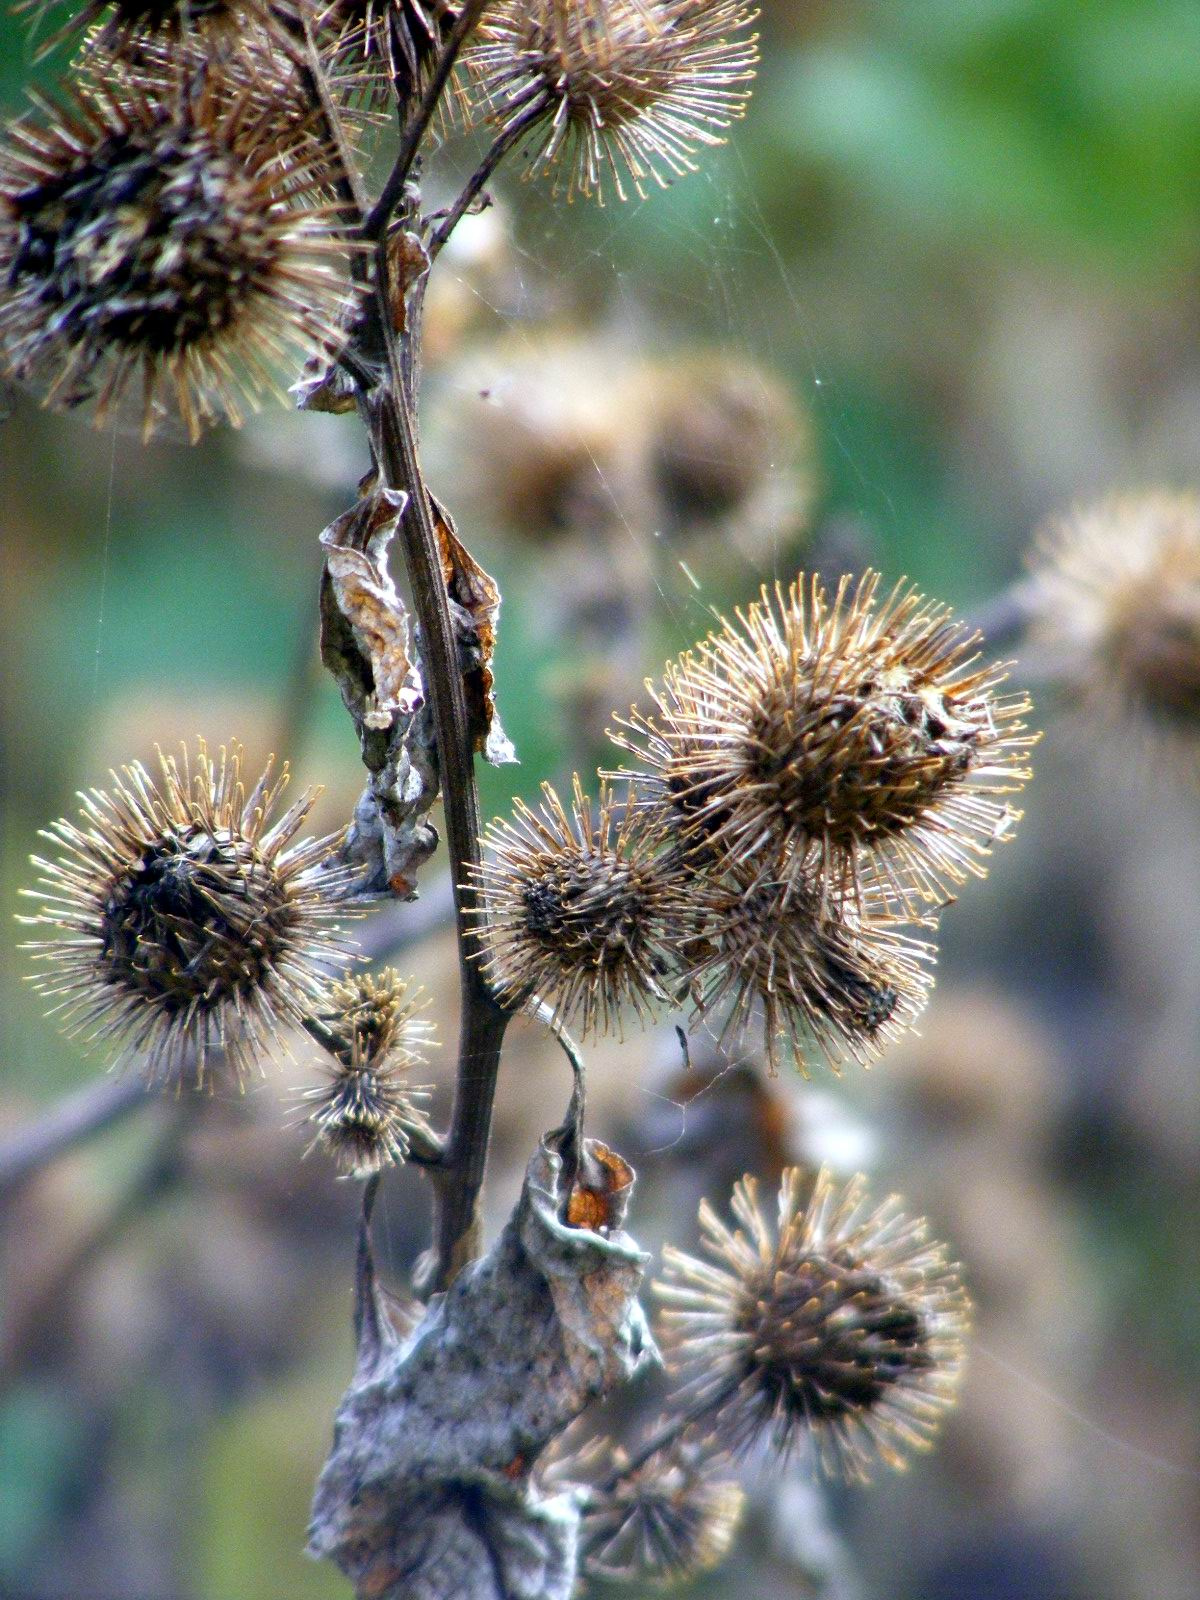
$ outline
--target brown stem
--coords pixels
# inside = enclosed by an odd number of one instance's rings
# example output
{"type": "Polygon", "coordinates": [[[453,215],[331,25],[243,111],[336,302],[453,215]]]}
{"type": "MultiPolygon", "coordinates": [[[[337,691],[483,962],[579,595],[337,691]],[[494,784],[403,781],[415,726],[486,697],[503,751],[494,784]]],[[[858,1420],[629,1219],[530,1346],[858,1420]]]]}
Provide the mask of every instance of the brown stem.
{"type": "Polygon", "coordinates": [[[46,1114],[0,1143],[0,1199],[7,1195],[44,1166],[94,1134],[123,1119],[140,1106],[154,1102],[154,1097],[148,1094],[145,1081],[134,1072],[105,1078],[63,1099],[46,1114]]]}
{"type": "Polygon", "coordinates": [[[519,143],[525,132],[544,116],[545,108],[543,102],[538,102],[497,136],[481,162],[458,197],[440,220],[430,240],[429,249],[430,258],[434,260],[458,224],[484,189],[505,155],[519,143]]]}
{"type": "Polygon", "coordinates": [[[354,1326],[356,1345],[361,1355],[365,1339],[372,1353],[377,1353],[382,1343],[383,1331],[380,1325],[373,1254],[371,1242],[371,1223],[380,1185],[380,1174],[374,1174],[365,1181],[363,1188],[356,1251],[354,1326]]]}
{"type": "MultiPolygon", "coordinates": [[[[479,898],[470,868],[480,865],[480,822],[472,738],[454,626],[442,570],[438,535],[417,452],[414,422],[392,337],[387,339],[389,383],[369,397],[373,442],[383,483],[410,493],[402,525],[409,586],[421,631],[423,663],[436,726],[441,785],[459,938],[461,1024],[455,1098],[445,1153],[435,1184],[436,1208],[433,1267],[423,1286],[431,1292],[445,1287],[480,1248],[478,1205],[486,1161],[496,1080],[508,1013],[495,1001],[476,964],[467,959],[467,939],[479,898]]],[[[385,279],[377,287],[381,313],[389,325],[390,286],[385,279]]]]}
{"type": "Polygon", "coordinates": [[[462,46],[480,19],[490,0],[467,0],[446,42],[433,75],[405,128],[399,149],[391,171],[378,200],[368,215],[363,229],[365,238],[377,240],[385,235],[391,216],[401,199],[421,142],[435,113],[462,46]]]}

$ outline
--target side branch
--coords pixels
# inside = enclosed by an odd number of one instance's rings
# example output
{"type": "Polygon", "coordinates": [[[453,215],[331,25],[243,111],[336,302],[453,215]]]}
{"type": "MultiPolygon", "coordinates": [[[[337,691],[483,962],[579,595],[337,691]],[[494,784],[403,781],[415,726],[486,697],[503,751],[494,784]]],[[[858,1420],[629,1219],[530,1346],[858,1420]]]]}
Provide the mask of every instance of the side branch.
{"type": "Polygon", "coordinates": [[[467,0],[448,38],[430,82],[406,125],[394,164],[378,200],[367,217],[363,230],[365,238],[379,240],[385,235],[391,217],[402,197],[420,145],[440,102],[462,46],[479,21],[489,0],[467,0]]]}
{"type": "Polygon", "coordinates": [[[134,1071],[122,1075],[105,1078],[64,1099],[47,1114],[36,1119],[31,1126],[19,1130],[0,1143],[0,1198],[5,1197],[39,1169],[96,1133],[125,1118],[140,1106],[155,1102],[147,1092],[145,1081],[134,1071]]]}

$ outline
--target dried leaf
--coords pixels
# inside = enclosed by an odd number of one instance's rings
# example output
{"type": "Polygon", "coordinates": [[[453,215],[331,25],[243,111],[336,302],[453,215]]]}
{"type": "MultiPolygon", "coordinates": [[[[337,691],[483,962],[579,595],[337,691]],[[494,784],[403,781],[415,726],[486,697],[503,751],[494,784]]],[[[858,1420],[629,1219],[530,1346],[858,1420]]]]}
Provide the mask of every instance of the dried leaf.
{"type": "Polygon", "coordinates": [[[337,519],[320,536],[326,554],[321,599],[321,656],[341,685],[346,698],[346,664],[350,664],[355,703],[347,706],[367,728],[387,729],[396,715],[410,716],[423,699],[422,684],[410,658],[408,617],[386,566],[386,549],[394,536],[408,498],[404,492],[378,488],[337,519]]]}
{"type": "Polygon", "coordinates": [[[437,846],[437,832],[424,818],[436,798],[438,783],[434,729],[418,667],[410,651],[409,619],[387,569],[387,552],[408,499],[404,492],[380,488],[372,481],[365,485],[355,506],[332,523],[321,536],[326,554],[320,597],[322,660],[336,681],[358,731],[368,783],[358,803],[346,847],[347,857],[364,865],[363,892],[411,896],[415,891],[417,870],[437,846]]]}
{"type": "Polygon", "coordinates": [[[457,635],[474,748],[493,766],[517,761],[515,751],[502,728],[495,711],[493,660],[501,598],[497,585],[463,545],[447,512],[433,499],[432,506],[438,536],[442,569],[457,635]]]}
{"type": "Polygon", "coordinates": [[[491,1252],[463,1269],[408,1339],[400,1342],[379,1319],[366,1319],[376,1334],[361,1341],[358,1370],[338,1413],[332,1451],[316,1488],[309,1552],[331,1558],[354,1582],[358,1596],[379,1600],[568,1600],[573,1588],[580,1503],[574,1494],[543,1495],[528,1471],[548,1444],[591,1402],[625,1380],[656,1354],[637,1297],[647,1258],[619,1228],[607,1236],[562,1222],[563,1161],[548,1138],[530,1164],[517,1208],[491,1252]]]}

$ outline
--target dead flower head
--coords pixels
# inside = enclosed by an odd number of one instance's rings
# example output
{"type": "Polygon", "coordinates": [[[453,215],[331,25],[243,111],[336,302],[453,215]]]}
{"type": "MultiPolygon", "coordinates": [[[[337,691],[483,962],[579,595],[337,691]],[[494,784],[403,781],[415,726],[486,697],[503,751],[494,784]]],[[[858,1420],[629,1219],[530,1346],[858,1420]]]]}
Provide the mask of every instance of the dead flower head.
{"type": "MultiPolygon", "coordinates": [[[[188,37],[233,43],[246,27],[267,22],[270,12],[264,0],[88,0],[40,45],[37,52],[42,56],[68,37],[82,38],[85,51],[95,49],[120,55],[151,39],[177,41],[188,37]]],[[[14,9],[32,14],[38,28],[44,17],[60,9],[52,0],[22,0],[14,9]]]]}
{"type": "Polygon", "coordinates": [[[943,1247],[928,1243],[925,1224],[905,1219],[893,1197],[872,1210],[861,1176],[841,1186],[823,1169],[812,1188],[801,1169],[786,1170],[780,1187],[775,1229],[763,1217],[756,1180],[746,1177],[734,1189],[732,1208],[737,1227],[730,1230],[705,1201],[700,1212],[703,1246],[712,1262],[666,1247],[664,1279],[655,1290],[668,1303],[664,1316],[683,1381],[675,1399],[679,1409],[707,1411],[706,1427],[734,1448],[745,1449],[761,1436],[784,1452],[807,1434],[825,1472],[864,1482],[874,1457],[897,1469],[905,1464],[905,1451],[927,1447],[956,1395],[970,1304],[943,1247]]]}
{"type": "Polygon", "coordinates": [[[1052,523],[1040,537],[1034,572],[1035,609],[1030,641],[1045,653],[1061,682],[1083,711],[1142,727],[1196,772],[1200,753],[1200,498],[1193,493],[1150,492],[1112,496],[1052,523]]]}
{"type": "Polygon", "coordinates": [[[693,170],[695,149],[722,143],[722,132],[743,113],[757,58],[756,38],[748,31],[756,13],[744,0],[495,0],[463,58],[468,82],[502,132],[533,140],[532,172],[554,173],[556,188],[572,196],[602,194],[609,187],[623,200],[629,188],[643,196],[650,181],[661,186],[693,170]]]}
{"type": "Polygon", "coordinates": [[[377,105],[395,96],[402,105],[418,94],[427,82],[460,11],[460,0],[329,0],[322,4],[318,1],[316,36],[323,58],[348,83],[353,83],[377,105]]]}
{"type": "Polygon", "coordinates": [[[150,435],[172,401],[193,440],[222,414],[237,424],[243,395],[252,405],[275,388],[279,363],[333,347],[351,294],[334,211],[322,202],[331,164],[316,132],[314,109],[297,119],[293,94],[277,102],[259,86],[241,91],[215,68],[188,94],[117,75],[106,85],[93,70],[72,98],[12,125],[0,149],[0,268],[6,288],[0,304],[0,361],[10,374],[45,390],[46,404],[62,407],[93,401],[99,423],[135,385],[140,391],[143,434],[150,435]]]}
{"type": "Polygon", "coordinates": [[[744,1510],[745,1494],[732,1475],[726,1458],[679,1443],[630,1472],[624,1452],[613,1445],[606,1463],[614,1469],[612,1486],[594,1491],[587,1500],[580,1534],[584,1569],[588,1574],[624,1582],[641,1582],[664,1587],[687,1580],[716,1566],[729,1551],[744,1510]]]}
{"type": "Polygon", "coordinates": [[[408,1158],[412,1134],[430,1132],[420,1107],[429,1098],[429,1087],[408,1081],[412,1068],[424,1064],[434,1030],[418,1013],[427,1002],[422,992],[389,967],[376,975],[357,974],[332,987],[326,1004],[308,1021],[308,1029],[323,1044],[327,1057],[322,1066],[324,1081],[303,1094],[319,1142],[346,1176],[368,1177],[408,1158]]]}
{"type": "Polygon", "coordinates": [[[740,1039],[761,1015],[769,1064],[774,1071],[785,1047],[805,1066],[805,1046],[810,1040],[833,1069],[849,1058],[865,1064],[878,1057],[888,1043],[914,1024],[925,1004],[932,981],[933,945],[899,933],[875,893],[836,902],[808,883],[776,872],[734,867],[721,877],[700,873],[685,877],[678,921],[684,927],[689,913],[694,933],[679,936],[675,955],[695,1012],[723,1042],[740,1039]]]}
{"type": "Polygon", "coordinates": [[[617,816],[608,790],[602,787],[597,806],[585,795],[576,776],[570,817],[552,787],[543,785],[544,799],[536,812],[518,802],[514,821],[494,822],[485,841],[487,857],[478,875],[487,900],[475,933],[486,976],[503,1002],[516,1006],[537,997],[552,1007],[563,1024],[578,1021],[584,1034],[613,1025],[626,1004],[643,1018],[654,1000],[664,997],[660,980],[668,962],[662,916],[670,894],[656,858],[657,839],[653,827],[629,805],[617,816]]]}
{"type": "Polygon", "coordinates": [[[201,741],[194,760],[160,755],[157,779],[136,763],[114,774],[112,790],[82,793],[82,826],[61,819],[44,835],[63,852],[53,861],[33,858],[42,875],[31,895],[42,908],[26,922],[53,930],[53,936],[26,946],[46,968],[33,981],[52,1000],[70,1035],[122,1041],[121,1056],[141,1055],[148,1079],[178,1083],[189,1070],[201,1084],[221,1058],[240,1082],[261,1063],[284,1025],[299,1022],[323,991],[323,969],[342,952],[333,921],[353,876],[333,863],[341,836],[294,842],[317,796],[308,791],[275,823],[270,821],[288,774],[271,783],[270,767],[247,793],[238,747],[221,748],[214,761],[201,741]]]}
{"type": "Polygon", "coordinates": [[[643,764],[637,779],[680,833],[707,850],[750,861],[787,859],[789,873],[813,876],[835,894],[859,890],[865,871],[912,916],[973,874],[980,876],[992,840],[1007,836],[1020,815],[1003,798],[1029,779],[1028,752],[1035,739],[1025,732],[1026,696],[996,693],[1006,676],[1001,667],[979,665],[974,637],[942,607],[900,584],[883,600],[878,595],[878,574],[869,571],[856,585],[844,578],[831,601],[817,579],[763,597],[667,668],[661,688],[649,683],[653,711],[634,711],[614,738],[643,764]]]}

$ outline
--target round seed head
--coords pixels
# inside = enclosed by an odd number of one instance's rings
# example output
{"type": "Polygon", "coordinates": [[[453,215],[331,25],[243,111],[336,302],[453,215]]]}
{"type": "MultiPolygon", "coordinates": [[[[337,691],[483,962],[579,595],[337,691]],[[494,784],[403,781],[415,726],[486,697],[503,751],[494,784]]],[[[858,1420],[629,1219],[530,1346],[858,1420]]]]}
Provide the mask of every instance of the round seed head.
{"type": "Polygon", "coordinates": [[[402,1059],[409,1065],[424,1061],[425,1053],[433,1041],[433,1025],[418,1014],[430,1003],[421,988],[415,988],[392,968],[384,968],[377,974],[355,973],[331,987],[327,1004],[316,1016],[325,1048],[347,1069],[356,1061],[367,1067],[402,1059]]]}
{"type": "Polygon", "coordinates": [[[1194,775],[1200,762],[1200,496],[1160,491],[1111,497],[1051,524],[1040,537],[1034,568],[1035,609],[1029,642],[1045,653],[1060,682],[1083,712],[1142,729],[1194,775]]]}
{"type": "Polygon", "coordinates": [[[728,1473],[728,1463],[677,1444],[632,1472],[624,1471],[627,1459],[617,1446],[610,1451],[609,1465],[622,1474],[614,1489],[596,1492],[587,1504],[580,1533],[587,1574],[618,1581],[637,1581],[663,1588],[684,1581],[716,1566],[728,1552],[744,1511],[745,1493],[728,1473]]]}
{"type": "Polygon", "coordinates": [[[26,946],[46,968],[33,980],[40,992],[52,998],[69,1034],[121,1041],[121,1056],[141,1055],[148,1078],[178,1083],[189,1069],[201,1084],[221,1059],[241,1082],[278,1040],[280,1026],[298,1022],[322,993],[323,969],[343,952],[333,921],[354,877],[335,863],[341,835],[294,842],[317,796],[309,791],[276,822],[270,821],[287,775],[272,784],[270,767],[248,794],[242,781],[240,749],[221,747],[214,762],[202,741],[194,758],[161,756],[156,779],[137,763],[114,773],[112,790],[82,793],[81,827],[62,819],[43,835],[62,851],[54,861],[33,858],[42,875],[30,896],[41,902],[40,912],[24,921],[53,930],[53,936],[26,946]]]}
{"type": "Polygon", "coordinates": [[[320,9],[315,35],[325,62],[338,74],[352,81],[371,103],[379,105],[395,96],[402,106],[421,92],[435,67],[439,53],[459,14],[460,0],[331,0],[320,9]]]}
{"type": "Polygon", "coordinates": [[[685,926],[690,915],[693,932],[679,938],[675,952],[696,1017],[712,1026],[722,1044],[742,1038],[758,1015],[762,1018],[768,1061],[773,1072],[785,1047],[805,1066],[804,1044],[810,1040],[834,1070],[848,1058],[866,1064],[881,1055],[887,1043],[914,1025],[924,1007],[932,981],[933,945],[901,934],[874,895],[836,902],[806,882],[776,873],[741,868],[717,879],[699,873],[686,877],[678,922],[685,926]]]}
{"type": "MultiPolygon", "coordinates": [[[[159,39],[175,43],[192,37],[209,45],[233,44],[247,27],[267,25],[271,11],[261,0],[88,0],[38,47],[41,56],[69,37],[82,37],[85,51],[96,49],[122,57],[129,53],[136,57],[139,46],[148,40],[159,39]]],[[[48,13],[60,9],[50,0],[23,0],[13,9],[33,14],[38,27],[48,13]]]]}
{"type": "Polygon", "coordinates": [[[906,1220],[893,1197],[872,1210],[861,1176],[841,1186],[823,1169],[812,1188],[799,1168],[786,1170],[781,1183],[775,1229],[762,1214],[757,1182],[748,1176],[735,1186],[732,1207],[737,1226],[729,1229],[705,1202],[699,1213],[706,1261],[666,1247],[664,1280],[654,1287],[667,1304],[664,1317],[683,1381],[675,1402],[681,1410],[709,1406],[709,1425],[722,1441],[743,1450],[762,1436],[784,1453],[807,1434],[826,1473],[866,1482],[873,1457],[899,1469],[908,1450],[926,1448],[955,1397],[970,1306],[956,1268],[948,1264],[942,1246],[928,1244],[925,1223],[906,1220]]]}
{"type": "Polygon", "coordinates": [[[831,602],[818,581],[770,593],[667,668],[661,688],[649,685],[654,708],[648,715],[635,710],[614,738],[644,764],[638,780],[687,840],[738,860],[786,859],[790,873],[813,875],[832,893],[859,892],[866,870],[910,916],[973,874],[979,876],[992,841],[1008,835],[1020,814],[1001,798],[1027,782],[1030,737],[1021,718],[1030,705],[1024,695],[999,696],[1004,670],[979,665],[972,637],[941,608],[901,585],[880,601],[877,574],[869,573],[854,587],[844,578],[831,602]]]}
{"type": "Polygon", "coordinates": [[[478,100],[501,131],[527,130],[532,145],[531,172],[553,173],[556,192],[602,196],[609,189],[621,199],[695,170],[695,149],[722,143],[722,131],[743,114],[757,59],[756,37],[748,31],[757,13],[743,0],[495,0],[463,58],[469,97],[478,100]]]}
{"type": "Polygon", "coordinates": [[[345,1176],[368,1177],[408,1158],[412,1134],[431,1132],[420,1108],[429,1097],[429,1086],[409,1083],[410,1069],[425,1062],[425,1052],[433,1042],[431,1025],[416,1015],[428,1000],[391,968],[374,975],[356,975],[332,987],[327,1003],[308,1023],[309,1031],[322,1042],[326,1052],[322,1083],[304,1093],[303,1102],[312,1105],[307,1117],[316,1129],[314,1141],[327,1151],[345,1176]]]}
{"type": "Polygon", "coordinates": [[[253,404],[274,388],[278,363],[334,348],[350,294],[334,212],[318,202],[330,169],[311,121],[296,117],[294,96],[287,96],[281,111],[264,90],[238,92],[239,77],[213,70],[193,94],[165,88],[159,93],[117,73],[107,85],[92,70],[71,100],[11,126],[0,150],[0,268],[7,288],[0,302],[0,362],[12,375],[46,390],[46,403],[62,407],[93,401],[99,423],[135,384],[141,390],[143,434],[150,435],[171,400],[193,439],[221,415],[240,422],[239,394],[253,404]]]}
{"type": "Polygon", "coordinates": [[[488,854],[478,877],[486,898],[482,924],[475,931],[486,977],[504,1004],[519,1005],[537,998],[552,1006],[557,1018],[568,1025],[578,1020],[584,1034],[612,1027],[627,1004],[644,1020],[654,1000],[664,998],[660,980],[668,962],[662,918],[670,893],[655,855],[657,840],[651,827],[629,806],[618,819],[606,788],[594,807],[575,777],[569,817],[551,786],[544,785],[544,800],[535,812],[518,802],[513,822],[494,822],[485,842],[488,854]]]}

